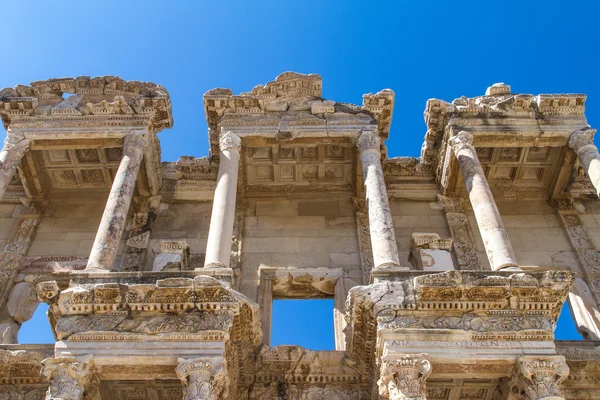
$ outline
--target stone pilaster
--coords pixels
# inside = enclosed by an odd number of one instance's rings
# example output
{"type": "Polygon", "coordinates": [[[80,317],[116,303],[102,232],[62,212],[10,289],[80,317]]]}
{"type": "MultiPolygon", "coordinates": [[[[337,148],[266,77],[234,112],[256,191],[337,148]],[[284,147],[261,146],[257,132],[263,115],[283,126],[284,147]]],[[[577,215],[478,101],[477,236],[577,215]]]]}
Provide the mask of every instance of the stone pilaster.
{"type": "Polygon", "coordinates": [[[117,250],[125,225],[136,182],[145,148],[148,143],[147,134],[143,132],[128,134],[125,140],[122,159],[111,189],[86,268],[88,272],[111,270],[115,260],[117,250]]]}
{"type": "Polygon", "coordinates": [[[559,386],[562,381],[566,379],[569,373],[569,369],[564,356],[548,356],[544,357],[530,356],[524,356],[517,360],[515,375],[511,380],[509,384],[513,398],[528,400],[564,400],[565,398],[559,386]]]}
{"type": "Polygon", "coordinates": [[[223,399],[228,397],[228,378],[226,369],[225,360],[221,358],[205,358],[187,359],[179,358],[176,372],[184,387],[184,400],[214,400],[223,399]]]}
{"type": "Polygon", "coordinates": [[[464,211],[462,199],[438,195],[438,201],[444,210],[445,216],[452,238],[454,250],[458,264],[458,269],[463,270],[482,270],[478,255],[474,238],[467,216],[464,211]]]}
{"type": "MultiPolygon", "coordinates": [[[[146,253],[149,243],[151,230],[159,210],[161,196],[152,196],[138,199],[137,204],[136,211],[133,215],[133,220],[123,257],[121,261],[120,271],[137,271],[144,270],[146,253]]],[[[134,198],[134,206],[136,202],[134,198]]]]}
{"type": "Polygon", "coordinates": [[[374,268],[400,268],[400,264],[393,223],[381,164],[380,139],[376,132],[364,131],[357,140],[357,145],[361,160],[368,209],[370,234],[373,254],[374,268]]]}
{"type": "Polygon", "coordinates": [[[238,172],[241,144],[241,138],[232,132],[227,132],[220,137],[220,163],[211,216],[204,268],[229,268],[231,259],[232,238],[234,225],[237,189],[238,172]]]}
{"type": "Polygon", "coordinates": [[[572,134],[569,141],[569,147],[575,151],[582,166],[586,172],[597,193],[600,194],[600,155],[598,149],[593,142],[596,129],[585,128],[577,131],[572,134]]]}
{"type": "Polygon", "coordinates": [[[1,201],[11,180],[26,151],[28,150],[30,141],[17,136],[11,135],[10,132],[4,142],[4,146],[0,152],[0,199],[1,201]]]}
{"type": "Polygon", "coordinates": [[[497,270],[509,267],[518,267],[517,261],[489,186],[472,142],[473,136],[466,131],[461,131],[449,141],[460,167],[474,212],[492,270],[497,270]]]}
{"type": "Polygon", "coordinates": [[[394,357],[386,356],[382,362],[381,367],[380,378],[377,382],[381,399],[398,400],[402,399],[411,400],[426,400],[426,380],[431,373],[431,364],[427,358],[428,354],[410,354],[394,357]]]}
{"type": "MultiPolygon", "coordinates": [[[[50,385],[46,394],[46,400],[54,399],[67,400],[79,400],[83,399],[85,393],[91,394],[98,390],[98,379],[95,374],[95,367],[91,355],[83,359],[79,360],[74,358],[52,358],[41,361],[43,364],[42,373],[49,381],[50,385]]],[[[86,396],[92,398],[97,396],[86,396]]]]}

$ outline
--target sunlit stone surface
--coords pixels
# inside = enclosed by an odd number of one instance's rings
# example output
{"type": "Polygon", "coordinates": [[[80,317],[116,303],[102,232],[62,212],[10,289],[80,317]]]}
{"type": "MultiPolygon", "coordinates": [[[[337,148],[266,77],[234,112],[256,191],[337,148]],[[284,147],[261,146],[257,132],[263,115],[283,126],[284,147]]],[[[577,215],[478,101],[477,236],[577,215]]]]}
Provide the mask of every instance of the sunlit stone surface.
{"type": "Polygon", "coordinates": [[[361,106],[322,98],[322,77],[288,72],[237,96],[228,89],[211,89],[203,95],[203,113],[207,119],[210,153],[202,158],[183,156],[176,162],[161,162],[158,132],[173,125],[169,93],[160,85],[111,77],[52,79],[0,90],[0,115],[9,135],[0,154],[0,399],[235,400],[411,400],[600,399],[600,252],[600,205],[597,201],[600,158],[584,114],[585,94],[514,94],[508,84],[494,83],[481,97],[427,101],[425,112],[426,133],[419,158],[388,156],[386,143],[403,141],[402,125],[390,133],[395,95],[390,89],[364,95],[361,106]],[[270,346],[272,299],[318,299],[333,298],[335,351],[315,351],[294,345],[270,346]],[[16,344],[21,325],[30,319],[39,301],[49,303],[48,318],[57,342],[48,346],[16,344]],[[562,307],[569,307],[584,342],[555,341],[554,332],[562,307]]]}

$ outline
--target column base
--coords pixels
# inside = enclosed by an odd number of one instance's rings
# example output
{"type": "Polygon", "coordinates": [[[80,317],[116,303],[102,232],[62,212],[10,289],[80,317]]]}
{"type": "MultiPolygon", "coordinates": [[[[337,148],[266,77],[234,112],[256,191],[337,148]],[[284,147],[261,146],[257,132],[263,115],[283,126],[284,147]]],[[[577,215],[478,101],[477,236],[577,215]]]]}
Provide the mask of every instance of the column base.
{"type": "Polygon", "coordinates": [[[206,264],[201,268],[196,268],[195,270],[215,269],[232,269],[222,264],[224,263],[216,262],[211,262],[207,264],[206,264]]]}
{"type": "Polygon", "coordinates": [[[523,271],[519,266],[509,265],[507,266],[503,266],[496,270],[499,271],[506,271],[508,272],[512,271],[517,272],[523,272],[523,271]]]}

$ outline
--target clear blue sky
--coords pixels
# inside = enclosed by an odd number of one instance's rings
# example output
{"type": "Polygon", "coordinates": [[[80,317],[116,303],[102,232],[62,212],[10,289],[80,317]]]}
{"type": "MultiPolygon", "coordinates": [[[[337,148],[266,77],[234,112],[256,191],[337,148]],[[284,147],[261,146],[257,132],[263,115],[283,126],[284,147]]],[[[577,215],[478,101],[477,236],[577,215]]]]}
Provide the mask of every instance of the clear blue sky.
{"type": "Polygon", "coordinates": [[[322,74],[324,97],[337,101],[361,104],[362,94],[390,88],[396,92],[396,104],[388,147],[392,156],[418,156],[426,129],[422,117],[426,99],[434,97],[450,101],[462,95],[473,96],[484,94],[486,87],[500,80],[512,86],[514,93],[587,93],[587,119],[594,128],[600,125],[600,76],[597,72],[600,55],[600,32],[597,28],[600,2],[575,0],[435,1],[338,1],[314,0],[292,1],[126,1],[106,0],[101,2],[4,0],[0,4],[3,32],[2,61],[0,65],[0,88],[55,77],[117,75],[125,79],[150,81],[164,85],[171,93],[175,127],[160,134],[164,161],[174,161],[182,155],[207,156],[207,131],[202,104],[202,94],[213,87],[227,87],[237,93],[274,79],[280,73],[288,70],[322,74]]]}

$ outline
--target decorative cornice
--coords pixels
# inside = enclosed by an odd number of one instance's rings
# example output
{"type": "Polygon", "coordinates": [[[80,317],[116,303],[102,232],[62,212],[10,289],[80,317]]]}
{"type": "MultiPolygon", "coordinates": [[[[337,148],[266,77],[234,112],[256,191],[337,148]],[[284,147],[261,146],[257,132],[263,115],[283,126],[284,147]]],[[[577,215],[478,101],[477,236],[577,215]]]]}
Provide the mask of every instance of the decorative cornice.
{"type": "Polygon", "coordinates": [[[162,86],[146,82],[128,81],[112,76],[92,78],[83,76],[75,78],[64,78],[33,82],[30,86],[19,85],[14,88],[7,88],[0,90],[0,115],[6,128],[14,124],[25,127],[38,128],[49,126],[65,126],[67,120],[77,126],[90,125],[102,126],[115,124],[114,118],[135,122],[138,117],[151,123],[156,131],[171,127],[173,123],[169,94],[162,86]],[[73,95],[65,98],[65,93],[73,95]]]}

